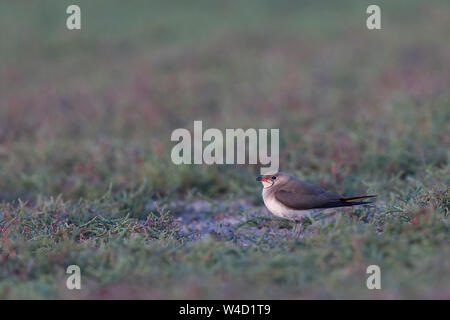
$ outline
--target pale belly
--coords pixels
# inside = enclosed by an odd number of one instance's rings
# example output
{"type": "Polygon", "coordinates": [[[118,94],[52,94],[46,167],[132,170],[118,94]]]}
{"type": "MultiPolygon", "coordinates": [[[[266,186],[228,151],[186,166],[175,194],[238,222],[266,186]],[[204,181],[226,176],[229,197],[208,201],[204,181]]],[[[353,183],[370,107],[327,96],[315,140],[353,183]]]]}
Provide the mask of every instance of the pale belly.
{"type": "Polygon", "coordinates": [[[280,202],[275,199],[275,197],[264,197],[264,189],[263,192],[263,198],[265,205],[270,212],[276,216],[282,218],[294,221],[299,220],[304,217],[312,217],[316,214],[324,210],[322,209],[298,210],[293,210],[287,207],[280,202]]]}

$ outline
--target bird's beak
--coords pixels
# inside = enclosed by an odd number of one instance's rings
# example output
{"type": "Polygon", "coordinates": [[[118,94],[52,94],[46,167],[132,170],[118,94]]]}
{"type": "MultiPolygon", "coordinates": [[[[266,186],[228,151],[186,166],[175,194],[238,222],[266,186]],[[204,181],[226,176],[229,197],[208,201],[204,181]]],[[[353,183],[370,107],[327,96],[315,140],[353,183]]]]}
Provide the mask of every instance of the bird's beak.
{"type": "Polygon", "coordinates": [[[263,177],[263,176],[259,176],[255,179],[258,181],[266,181],[268,180],[263,177]]]}

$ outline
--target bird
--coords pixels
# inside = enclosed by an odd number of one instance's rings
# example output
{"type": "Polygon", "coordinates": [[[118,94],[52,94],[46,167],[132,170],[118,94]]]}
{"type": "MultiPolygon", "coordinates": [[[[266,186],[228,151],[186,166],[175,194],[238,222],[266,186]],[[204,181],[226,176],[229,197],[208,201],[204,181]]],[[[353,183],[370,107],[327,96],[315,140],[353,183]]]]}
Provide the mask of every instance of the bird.
{"type": "Polygon", "coordinates": [[[312,185],[298,179],[284,172],[277,172],[277,173],[259,176],[255,179],[261,182],[263,186],[262,195],[264,203],[267,209],[274,215],[281,218],[293,221],[297,224],[302,224],[305,217],[311,217],[320,212],[326,209],[370,204],[374,201],[363,201],[363,200],[377,197],[377,195],[367,195],[348,197],[344,197],[337,193],[326,190],[312,185]]]}

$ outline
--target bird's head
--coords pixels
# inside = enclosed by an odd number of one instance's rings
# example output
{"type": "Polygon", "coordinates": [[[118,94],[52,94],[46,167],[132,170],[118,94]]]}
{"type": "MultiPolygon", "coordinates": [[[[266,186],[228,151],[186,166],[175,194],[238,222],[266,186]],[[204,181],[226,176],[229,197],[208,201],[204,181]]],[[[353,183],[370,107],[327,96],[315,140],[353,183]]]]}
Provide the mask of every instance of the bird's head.
{"type": "Polygon", "coordinates": [[[289,181],[290,177],[288,174],[281,172],[277,172],[277,173],[265,175],[257,176],[256,180],[261,182],[262,183],[264,188],[268,188],[273,186],[276,185],[281,185],[289,181]]]}

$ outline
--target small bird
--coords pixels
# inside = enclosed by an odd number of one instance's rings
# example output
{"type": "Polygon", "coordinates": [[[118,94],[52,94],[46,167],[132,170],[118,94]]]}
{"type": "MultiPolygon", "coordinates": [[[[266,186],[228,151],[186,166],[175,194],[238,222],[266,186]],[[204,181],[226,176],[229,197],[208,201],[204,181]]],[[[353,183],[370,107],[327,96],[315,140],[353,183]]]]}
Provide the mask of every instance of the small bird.
{"type": "Polygon", "coordinates": [[[262,196],[266,207],[270,212],[276,216],[296,222],[302,222],[304,217],[309,217],[325,209],[374,203],[371,201],[361,201],[362,199],[373,198],[377,195],[370,195],[350,197],[343,197],[336,193],[319,188],[297,179],[289,174],[283,172],[279,172],[274,174],[258,176],[256,180],[262,182],[263,186],[262,196]]]}

